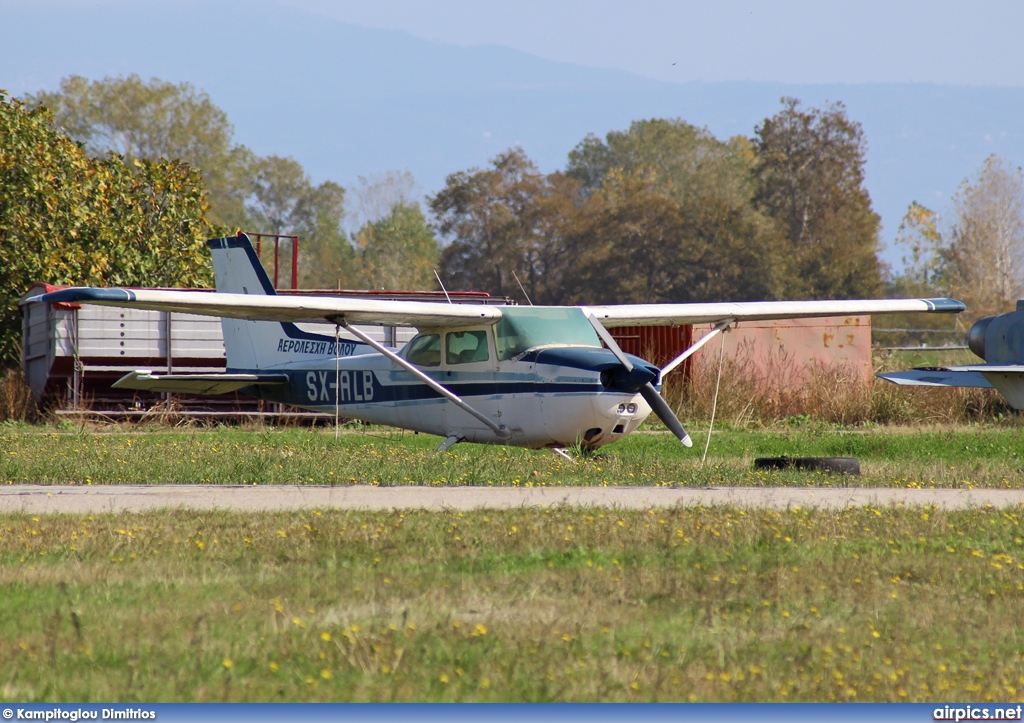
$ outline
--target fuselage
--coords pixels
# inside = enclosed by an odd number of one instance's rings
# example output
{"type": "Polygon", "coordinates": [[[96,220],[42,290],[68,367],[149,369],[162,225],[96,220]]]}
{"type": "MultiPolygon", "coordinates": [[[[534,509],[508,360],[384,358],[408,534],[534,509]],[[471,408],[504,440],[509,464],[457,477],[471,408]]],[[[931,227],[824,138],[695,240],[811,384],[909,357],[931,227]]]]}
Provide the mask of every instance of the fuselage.
{"type": "MultiPolygon", "coordinates": [[[[482,414],[507,427],[512,437],[502,440],[491,429],[423,383],[399,365],[376,352],[344,356],[327,355],[264,367],[262,371],[287,373],[289,385],[253,389],[250,393],[264,399],[356,419],[447,437],[455,436],[469,442],[503,444],[535,448],[569,446],[579,443],[591,449],[616,441],[634,431],[652,410],[637,392],[616,389],[615,373],[622,365],[609,350],[600,347],[544,345],[499,361],[489,326],[480,329],[432,330],[417,336],[400,352],[408,360],[482,414]],[[467,355],[452,355],[447,333],[463,338],[479,330],[488,344],[487,355],[476,350],[477,359],[464,361],[467,355]],[[441,349],[423,351],[419,340],[436,334],[445,353],[433,354],[441,349]]],[[[634,356],[633,362],[657,373],[656,367],[634,356]]]]}

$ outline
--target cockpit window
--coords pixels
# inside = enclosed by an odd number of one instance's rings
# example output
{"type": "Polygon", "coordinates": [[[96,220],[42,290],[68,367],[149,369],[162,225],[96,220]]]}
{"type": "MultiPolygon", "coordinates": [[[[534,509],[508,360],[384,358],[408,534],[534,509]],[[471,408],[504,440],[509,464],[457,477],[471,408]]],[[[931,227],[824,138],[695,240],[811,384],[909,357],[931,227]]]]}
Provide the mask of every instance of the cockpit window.
{"type": "Polygon", "coordinates": [[[495,325],[497,354],[500,360],[512,358],[532,348],[548,345],[558,345],[600,347],[601,343],[593,327],[578,307],[501,307],[502,317],[495,325]]]}
{"type": "Polygon", "coordinates": [[[446,363],[450,365],[487,361],[489,356],[486,331],[460,331],[458,332],[449,332],[446,337],[446,363]]]}
{"type": "Polygon", "coordinates": [[[418,336],[411,341],[405,354],[405,358],[414,365],[425,367],[432,367],[440,365],[440,336],[436,334],[430,334],[418,336]]]}

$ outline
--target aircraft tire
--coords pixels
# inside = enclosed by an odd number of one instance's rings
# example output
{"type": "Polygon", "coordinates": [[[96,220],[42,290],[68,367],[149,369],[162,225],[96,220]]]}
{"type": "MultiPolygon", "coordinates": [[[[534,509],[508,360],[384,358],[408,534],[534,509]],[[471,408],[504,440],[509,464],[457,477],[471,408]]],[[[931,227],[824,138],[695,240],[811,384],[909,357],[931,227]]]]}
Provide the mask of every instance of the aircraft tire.
{"type": "Polygon", "coordinates": [[[860,470],[859,459],[850,457],[775,457],[757,458],[754,462],[754,469],[782,470],[791,469],[817,471],[836,474],[847,474],[853,476],[860,476],[860,470]]]}

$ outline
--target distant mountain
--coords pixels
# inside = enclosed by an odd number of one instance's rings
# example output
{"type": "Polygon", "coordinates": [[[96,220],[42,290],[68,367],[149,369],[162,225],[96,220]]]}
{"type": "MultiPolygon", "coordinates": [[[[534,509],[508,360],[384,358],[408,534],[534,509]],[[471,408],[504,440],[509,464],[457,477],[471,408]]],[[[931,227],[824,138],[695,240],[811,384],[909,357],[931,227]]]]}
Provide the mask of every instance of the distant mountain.
{"type": "Polygon", "coordinates": [[[328,178],[350,186],[358,176],[390,169],[410,170],[428,194],[442,187],[446,174],[484,164],[504,148],[520,144],[545,172],[565,167],[567,152],[589,132],[600,136],[642,117],[680,117],[723,138],[735,134],[753,135],[755,125],[778,110],[780,96],[796,96],[810,106],[841,99],[853,119],[862,123],[869,144],[867,185],[885,225],[883,238],[890,243],[908,204],[914,200],[943,211],[960,182],[991,153],[1003,154],[1013,165],[1024,163],[1024,89],[916,84],[808,85],[742,82],[674,84],[650,80],[620,71],[554,62],[498,46],[461,47],[420,40],[401,32],[358,27],[282,8],[269,2],[198,2],[186,0],[171,4],[139,3],[96,7],[73,5],[57,13],[45,2],[0,7],[5,47],[0,64],[0,87],[17,95],[56,87],[60,78],[73,73],[95,78],[132,72],[175,82],[186,80],[209,93],[236,125],[236,140],[259,152],[295,156],[318,182],[328,178]]]}

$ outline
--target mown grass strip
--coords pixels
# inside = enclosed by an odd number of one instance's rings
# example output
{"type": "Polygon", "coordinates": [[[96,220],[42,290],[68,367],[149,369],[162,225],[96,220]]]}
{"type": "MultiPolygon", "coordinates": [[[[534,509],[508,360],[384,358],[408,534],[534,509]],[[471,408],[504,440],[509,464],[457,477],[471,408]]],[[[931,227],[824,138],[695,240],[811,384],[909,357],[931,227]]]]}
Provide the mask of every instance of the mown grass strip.
{"type": "Polygon", "coordinates": [[[337,440],[331,431],[301,429],[250,431],[234,429],[192,430],[143,430],[122,426],[82,433],[9,425],[0,427],[0,483],[114,484],[118,483],[329,484],[527,486],[596,485],[768,485],[940,487],[1020,487],[1024,482],[1024,436],[1013,426],[965,426],[946,429],[902,428],[838,429],[823,426],[783,427],[765,430],[723,429],[715,433],[707,466],[700,466],[699,455],[682,447],[667,433],[640,433],[605,448],[594,458],[568,462],[547,452],[477,445],[458,445],[445,454],[434,451],[438,438],[404,433],[344,434],[337,440]],[[810,472],[769,472],[752,470],[754,457],[779,456],[857,456],[861,461],[863,474],[860,478],[836,477],[810,472]]]}
{"type": "Polygon", "coordinates": [[[384,701],[785,701],[1020,700],[1024,695],[1024,667],[1019,628],[1024,616],[1024,510],[851,509],[840,512],[696,508],[635,512],[568,509],[466,513],[346,513],[324,510],[300,514],[196,512],[78,516],[2,515],[0,528],[0,697],[10,700],[234,701],[321,700],[384,701]]]}

